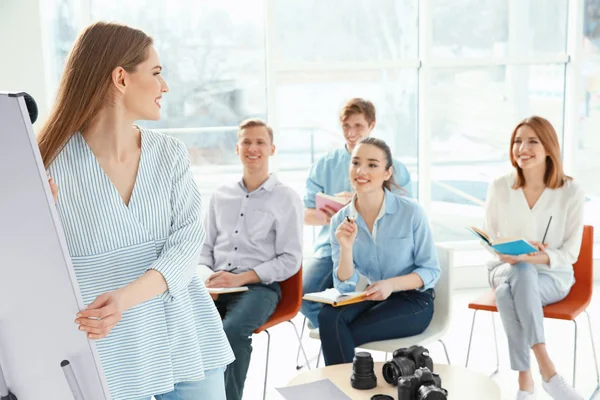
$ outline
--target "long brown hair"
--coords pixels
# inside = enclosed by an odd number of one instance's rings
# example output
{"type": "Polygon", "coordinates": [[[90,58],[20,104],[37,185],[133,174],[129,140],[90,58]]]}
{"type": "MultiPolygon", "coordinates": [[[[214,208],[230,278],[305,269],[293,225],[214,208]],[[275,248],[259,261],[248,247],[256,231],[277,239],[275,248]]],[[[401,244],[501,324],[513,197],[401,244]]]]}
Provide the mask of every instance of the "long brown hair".
{"type": "Polygon", "coordinates": [[[518,128],[523,126],[527,126],[533,130],[538,137],[547,154],[546,161],[546,169],[544,177],[544,183],[548,188],[553,189],[562,187],[567,181],[573,179],[564,173],[561,157],[561,153],[558,136],[551,123],[547,120],[538,116],[531,116],[521,121],[515,128],[512,133],[510,143],[510,159],[511,163],[517,172],[517,178],[512,188],[515,189],[525,186],[525,180],[522,169],[518,165],[513,153],[513,148],[518,128]]]}
{"type": "Polygon", "coordinates": [[[59,87],[56,101],[38,137],[38,143],[44,164],[46,168],[51,164],[74,133],[86,129],[104,106],[111,103],[112,70],[120,66],[128,72],[135,72],[136,66],[147,59],[149,47],[153,44],[153,39],[142,31],[121,24],[98,22],[86,28],[77,39],[67,61],[59,87]]]}

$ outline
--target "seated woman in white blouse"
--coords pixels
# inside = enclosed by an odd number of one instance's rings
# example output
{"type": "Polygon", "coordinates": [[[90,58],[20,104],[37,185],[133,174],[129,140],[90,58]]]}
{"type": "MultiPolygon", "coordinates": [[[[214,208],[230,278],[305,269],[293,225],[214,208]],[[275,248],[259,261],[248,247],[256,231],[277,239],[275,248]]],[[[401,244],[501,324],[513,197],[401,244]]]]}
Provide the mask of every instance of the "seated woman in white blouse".
{"type": "Polygon", "coordinates": [[[519,388],[517,399],[533,399],[534,384],[530,369],[530,348],[536,356],[543,381],[542,386],[555,400],[583,399],[557,372],[546,350],[543,325],[543,306],[560,301],[567,296],[574,282],[573,263],[577,260],[582,240],[584,193],[577,183],[563,172],[558,137],[552,125],[541,117],[534,116],[521,121],[512,133],[510,158],[515,171],[494,181],[490,184],[487,196],[485,230],[491,237],[522,237],[531,242],[539,251],[532,254],[517,256],[501,255],[489,265],[490,284],[495,288],[497,306],[507,335],[512,369],[519,371],[519,388]]]}

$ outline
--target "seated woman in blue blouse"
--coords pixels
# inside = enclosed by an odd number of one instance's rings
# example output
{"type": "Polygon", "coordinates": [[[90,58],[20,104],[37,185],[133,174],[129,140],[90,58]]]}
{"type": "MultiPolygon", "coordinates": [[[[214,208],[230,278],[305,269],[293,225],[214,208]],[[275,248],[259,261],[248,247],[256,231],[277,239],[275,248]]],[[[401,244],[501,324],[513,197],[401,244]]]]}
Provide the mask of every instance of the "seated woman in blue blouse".
{"type": "Polygon", "coordinates": [[[389,191],[394,183],[391,151],[384,141],[370,137],[362,140],[354,149],[349,172],[351,183],[356,192],[352,201],[331,219],[330,239],[332,248],[334,286],[342,293],[354,291],[359,278],[359,273],[367,277],[370,283],[366,291],[368,301],[340,307],[324,306],[319,315],[320,334],[326,366],[353,362],[355,347],[369,342],[417,335],[426,329],[433,316],[434,286],[441,273],[431,232],[423,209],[414,201],[389,191]]]}

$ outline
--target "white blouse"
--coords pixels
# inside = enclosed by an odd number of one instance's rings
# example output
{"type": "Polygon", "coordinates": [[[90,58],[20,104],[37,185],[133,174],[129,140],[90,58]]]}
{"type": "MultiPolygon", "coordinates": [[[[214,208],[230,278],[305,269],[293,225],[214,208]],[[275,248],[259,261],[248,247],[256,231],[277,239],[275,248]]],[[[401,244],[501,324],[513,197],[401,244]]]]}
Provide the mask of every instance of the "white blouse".
{"type": "MultiPolygon", "coordinates": [[[[489,185],[486,202],[486,208],[484,230],[491,238],[504,237],[521,237],[529,241],[536,241],[541,242],[551,216],[552,218],[544,243],[549,245],[545,251],[549,258],[549,265],[537,264],[535,266],[539,273],[547,274],[554,278],[561,289],[568,291],[574,283],[573,266],[579,255],[582,240],[583,226],[584,193],[582,188],[573,180],[568,181],[563,187],[556,189],[545,188],[533,208],[530,209],[522,188],[511,189],[516,179],[516,171],[495,180],[489,185]]],[[[490,268],[500,265],[501,261],[497,259],[489,264],[490,268]]]]}

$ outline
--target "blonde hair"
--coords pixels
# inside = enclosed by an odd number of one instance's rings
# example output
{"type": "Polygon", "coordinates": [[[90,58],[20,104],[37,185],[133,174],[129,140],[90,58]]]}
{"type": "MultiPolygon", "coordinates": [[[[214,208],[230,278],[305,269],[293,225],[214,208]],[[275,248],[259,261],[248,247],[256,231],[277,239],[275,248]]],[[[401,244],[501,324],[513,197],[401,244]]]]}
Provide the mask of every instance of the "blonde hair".
{"type": "Polygon", "coordinates": [[[547,155],[546,160],[546,171],[544,177],[544,183],[548,188],[553,189],[562,187],[567,181],[573,179],[564,173],[558,136],[551,123],[547,120],[538,116],[532,116],[522,120],[514,129],[511,136],[510,145],[510,160],[517,173],[517,178],[512,188],[515,189],[525,186],[525,180],[522,169],[518,165],[512,151],[518,129],[523,126],[527,126],[534,131],[544,148],[547,155]]]}
{"type": "Polygon", "coordinates": [[[51,164],[74,133],[85,130],[108,102],[112,101],[110,89],[112,84],[112,73],[115,68],[121,67],[128,72],[134,72],[137,66],[148,58],[149,50],[153,43],[153,39],[140,30],[119,24],[98,22],[86,28],[77,39],[67,61],[58,90],[57,99],[38,137],[38,143],[43,161],[46,168],[51,164]]]}
{"type": "Polygon", "coordinates": [[[260,119],[256,118],[250,118],[252,119],[247,119],[241,122],[238,127],[238,139],[239,139],[243,130],[248,128],[257,127],[264,127],[267,131],[272,144],[274,143],[274,138],[273,129],[264,121],[260,119]]]}

